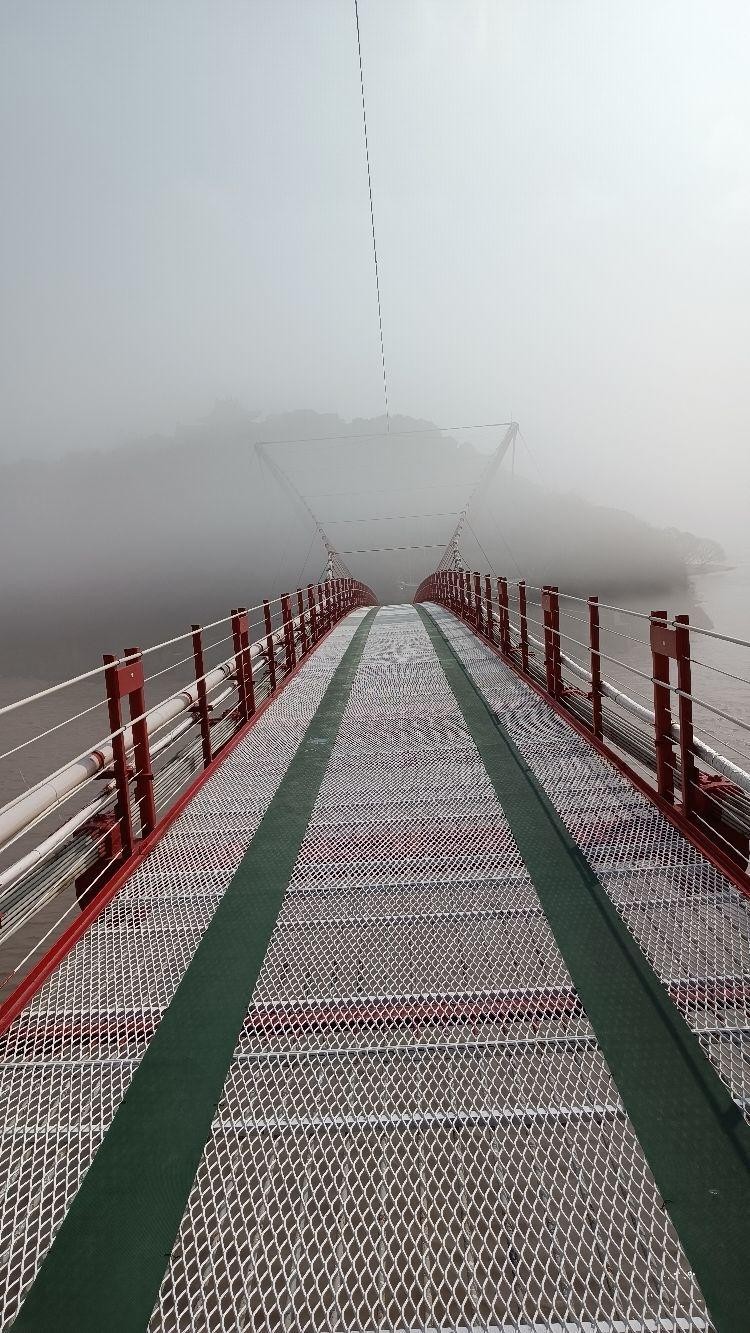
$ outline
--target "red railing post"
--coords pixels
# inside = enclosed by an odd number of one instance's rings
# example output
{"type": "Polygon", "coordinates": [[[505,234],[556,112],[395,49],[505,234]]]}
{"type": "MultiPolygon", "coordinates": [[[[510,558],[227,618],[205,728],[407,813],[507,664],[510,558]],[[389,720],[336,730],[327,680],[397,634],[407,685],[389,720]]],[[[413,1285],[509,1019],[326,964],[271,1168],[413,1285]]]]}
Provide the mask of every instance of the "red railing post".
{"type": "Polygon", "coordinates": [[[691,817],[695,810],[695,795],[698,784],[698,775],[694,758],[692,694],[689,619],[688,615],[675,615],[675,632],[677,663],[678,709],[682,807],[684,815],[691,817]]]}
{"type": "Polygon", "coordinates": [[[249,631],[249,616],[246,608],[239,608],[238,612],[240,619],[240,631],[243,654],[243,662],[245,674],[245,690],[249,716],[253,715],[255,711],[255,694],[249,631]]]}
{"type": "Polygon", "coordinates": [[[269,693],[273,693],[276,688],[275,650],[273,640],[272,620],[271,615],[270,604],[268,600],[264,600],[263,604],[264,612],[264,625],[266,637],[266,648],[269,684],[269,693]]]}
{"type": "Polygon", "coordinates": [[[139,647],[125,649],[125,657],[137,657],[137,661],[130,663],[120,670],[121,694],[127,693],[132,727],[133,755],[135,774],[135,799],[138,807],[141,836],[146,837],[156,826],[156,814],[154,792],[154,776],[151,764],[150,748],[146,710],[143,667],[139,647]]]}
{"type": "Polygon", "coordinates": [[[528,674],[529,664],[528,632],[526,586],[525,580],[520,580],[518,586],[518,598],[520,638],[521,663],[523,672],[528,674]]]}
{"type": "Polygon", "coordinates": [[[670,675],[670,657],[676,657],[676,641],[675,630],[661,623],[667,620],[667,611],[652,611],[650,627],[655,724],[655,739],[658,793],[666,802],[674,803],[674,768],[675,758],[671,730],[671,707],[669,683],[670,675]]]}
{"type": "Polygon", "coordinates": [[[284,634],[286,661],[286,671],[288,672],[292,670],[296,663],[296,659],[293,632],[290,599],[288,593],[281,596],[282,615],[282,619],[284,634]]]}
{"type": "Polygon", "coordinates": [[[491,578],[488,573],[485,577],[485,600],[486,628],[487,635],[490,641],[494,643],[495,639],[494,630],[494,622],[491,578]]]}
{"type": "Polygon", "coordinates": [[[317,641],[318,634],[317,629],[317,621],[315,601],[315,597],[313,589],[313,585],[307,585],[307,597],[311,645],[317,641]]]}
{"type": "Polygon", "coordinates": [[[590,661],[591,683],[592,717],[592,727],[595,735],[599,740],[603,740],[600,640],[600,613],[598,596],[589,596],[588,601],[589,619],[590,661]]]}
{"type": "Polygon", "coordinates": [[[557,586],[551,586],[549,590],[552,639],[552,657],[553,665],[554,697],[558,699],[562,698],[563,692],[562,667],[561,655],[562,651],[560,625],[559,590],[557,586]]]}
{"type": "Polygon", "coordinates": [[[302,656],[306,654],[308,649],[308,643],[306,626],[305,621],[305,610],[302,590],[297,588],[298,611],[300,626],[301,654],[302,656]]]}
{"type": "Polygon", "coordinates": [[[508,591],[507,577],[500,577],[497,581],[500,647],[503,653],[508,654],[511,646],[510,637],[508,591]]]}
{"type": "Polygon", "coordinates": [[[475,603],[474,614],[474,619],[475,627],[478,633],[483,633],[483,613],[481,589],[481,573],[474,571],[474,599],[475,603]]]}
{"type": "Polygon", "coordinates": [[[319,610],[320,632],[324,633],[329,627],[325,597],[324,585],[317,584],[319,610]]]}
{"type": "Polygon", "coordinates": [[[205,678],[205,673],[201,625],[192,624],[192,637],[195,673],[197,688],[197,711],[201,735],[204,768],[211,764],[212,754],[210,731],[210,721],[205,678]]]}
{"type": "Polygon", "coordinates": [[[470,571],[464,570],[464,618],[471,621],[473,613],[471,597],[471,576],[470,571]]]}
{"type": "Polygon", "coordinates": [[[555,698],[554,649],[550,600],[550,590],[549,585],[544,585],[541,594],[541,605],[543,625],[544,647],[544,658],[547,692],[555,698]]]}
{"type": "Polygon", "coordinates": [[[236,666],[240,724],[245,724],[249,719],[250,714],[247,694],[243,638],[241,624],[241,615],[238,609],[234,608],[231,614],[231,621],[233,645],[236,666]]]}
{"type": "Polygon", "coordinates": [[[105,654],[103,658],[106,667],[105,678],[110,732],[112,736],[113,760],[113,768],[117,795],[115,813],[119,825],[122,850],[126,858],[133,854],[134,836],[128,782],[129,778],[124,737],[122,733],[122,716],[120,683],[118,674],[121,669],[116,666],[117,658],[111,654],[105,654]]]}

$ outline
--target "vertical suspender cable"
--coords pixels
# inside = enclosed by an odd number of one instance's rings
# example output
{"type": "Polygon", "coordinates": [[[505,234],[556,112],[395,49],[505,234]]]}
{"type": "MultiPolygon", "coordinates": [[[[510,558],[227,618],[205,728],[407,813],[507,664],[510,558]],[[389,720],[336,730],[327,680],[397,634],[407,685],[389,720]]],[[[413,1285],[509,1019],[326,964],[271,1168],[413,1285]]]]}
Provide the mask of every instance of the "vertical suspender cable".
{"type": "Polygon", "coordinates": [[[354,0],[362,107],[364,137],[367,171],[375,273],[380,343],[386,420],[387,431],[390,432],[390,422],[388,392],[384,346],[378,261],[376,239],[368,137],[363,72],[358,5],[358,0],[354,0]]]}

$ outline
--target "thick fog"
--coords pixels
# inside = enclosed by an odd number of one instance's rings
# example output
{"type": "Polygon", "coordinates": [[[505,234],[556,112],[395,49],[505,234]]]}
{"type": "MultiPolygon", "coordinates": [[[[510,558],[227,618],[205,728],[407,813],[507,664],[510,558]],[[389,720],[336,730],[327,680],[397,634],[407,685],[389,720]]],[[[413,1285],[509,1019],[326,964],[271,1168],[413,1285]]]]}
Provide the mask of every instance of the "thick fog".
{"type": "MultiPolygon", "coordinates": [[[[317,522],[355,576],[370,584],[381,602],[410,600],[422,577],[436,566],[468,500],[460,547],[468,565],[532,582],[556,581],[567,590],[637,596],[664,588],[686,592],[688,564],[696,559],[722,563],[722,548],[649,525],[630,514],[548,488],[530,452],[518,443],[488,480],[488,454],[465,439],[431,430],[425,421],[395,417],[388,435],[383,418],[349,421],[302,411],[256,420],[236,403],[225,402],[176,438],[147,440],[105,452],[5,465],[0,500],[0,561],[5,572],[0,607],[6,632],[0,650],[0,670],[22,673],[30,661],[73,667],[103,649],[152,642],[193,622],[224,616],[233,605],[247,605],[320,579],[327,558],[317,522]]],[[[503,441],[504,427],[480,432],[485,446],[503,441]]]]}
{"type": "MultiPolygon", "coordinates": [[[[188,620],[321,572],[309,519],[256,456],[254,441],[364,432],[371,438],[316,447],[279,445],[273,455],[312,500],[341,550],[424,543],[426,551],[346,556],[383,596],[405,597],[433,561],[500,430],[383,438],[383,388],[353,0],[162,0],[157,4],[123,0],[5,0],[0,17],[0,148],[4,196],[0,216],[0,496],[5,660],[48,614],[60,616],[73,646],[94,621],[102,648],[188,620]]],[[[467,559],[479,565],[482,548],[500,572],[625,587],[685,578],[678,546],[656,529],[686,528],[722,541],[730,556],[747,547],[750,296],[749,7],[741,0],[543,3],[532,0],[359,0],[391,428],[519,420],[529,448],[499,474],[467,540],[467,559]],[[613,506],[653,525],[609,517],[592,506],[613,506]]]]}

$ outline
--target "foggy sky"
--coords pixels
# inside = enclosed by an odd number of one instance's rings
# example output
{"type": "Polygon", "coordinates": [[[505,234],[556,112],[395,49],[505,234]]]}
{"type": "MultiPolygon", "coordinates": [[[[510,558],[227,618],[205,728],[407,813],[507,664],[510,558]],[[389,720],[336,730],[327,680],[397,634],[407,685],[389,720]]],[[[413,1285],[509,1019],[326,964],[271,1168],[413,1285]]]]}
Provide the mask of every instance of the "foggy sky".
{"type": "MultiPolygon", "coordinates": [[[[750,221],[750,7],[745,0],[359,0],[391,410],[446,424],[518,419],[549,482],[745,548],[750,406],[750,263],[747,238],[750,221]]],[[[352,0],[5,0],[0,11],[0,293],[0,458],[102,448],[191,421],[226,396],[264,414],[301,408],[368,417],[382,412],[382,383],[352,0]]]]}

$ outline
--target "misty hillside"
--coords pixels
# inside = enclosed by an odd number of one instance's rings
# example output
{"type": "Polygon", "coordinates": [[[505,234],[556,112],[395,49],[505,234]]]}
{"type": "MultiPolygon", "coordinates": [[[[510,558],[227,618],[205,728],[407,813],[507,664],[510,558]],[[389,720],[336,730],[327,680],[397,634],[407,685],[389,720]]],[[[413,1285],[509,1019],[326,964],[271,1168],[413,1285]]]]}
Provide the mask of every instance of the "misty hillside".
{"type": "MultiPolygon", "coordinates": [[[[387,437],[383,419],[354,421],[303,411],[260,420],[236,404],[222,403],[202,421],[167,438],[153,437],[109,452],[76,454],[56,461],[15,463],[0,467],[0,558],[2,562],[3,670],[24,670],[40,644],[52,645],[56,665],[73,664],[129,642],[149,642],[196,620],[210,620],[231,608],[319,578],[325,556],[311,517],[253,446],[268,441],[268,456],[294,480],[356,576],[371,584],[381,600],[410,600],[414,585],[436,564],[461,509],[485,467],[487,455],[436,432],[429,422],[394,417],[387,437]]],[[[490,486],[472,505],[462,544],[467,563],[537,583],[549,580],[573,591],[609,593],[684,586],[690,547],[680,533],[658,530],[619,510],[594,506],[574,495],[561,495],[511,472],[507,459],[490,486]]]]}

